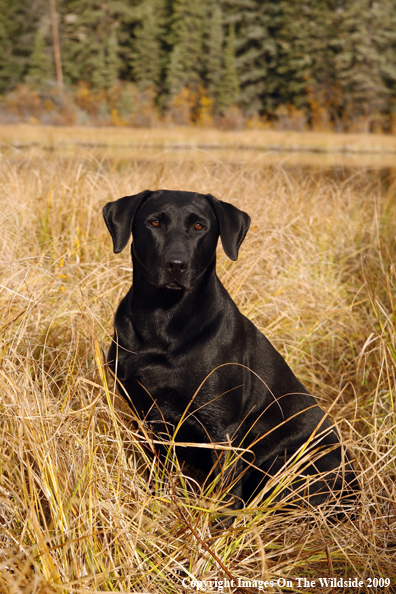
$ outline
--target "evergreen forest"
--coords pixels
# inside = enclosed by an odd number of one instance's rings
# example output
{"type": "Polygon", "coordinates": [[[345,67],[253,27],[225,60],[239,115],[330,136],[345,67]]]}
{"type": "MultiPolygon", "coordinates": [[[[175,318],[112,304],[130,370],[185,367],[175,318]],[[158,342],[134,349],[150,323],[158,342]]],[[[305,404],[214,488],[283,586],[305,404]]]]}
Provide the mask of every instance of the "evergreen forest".
{"type": "Polygon", "coordinates": [[[281,128],[387,132],[396,132],[396,0],[43,0],[0,0],[0,120],[5,122],[37,120],[46,123],[85,123],[152,126],[167,120],[176,124],[225,125],[236,127],[247,122],[252,126],[273,123],[281,128]]]}

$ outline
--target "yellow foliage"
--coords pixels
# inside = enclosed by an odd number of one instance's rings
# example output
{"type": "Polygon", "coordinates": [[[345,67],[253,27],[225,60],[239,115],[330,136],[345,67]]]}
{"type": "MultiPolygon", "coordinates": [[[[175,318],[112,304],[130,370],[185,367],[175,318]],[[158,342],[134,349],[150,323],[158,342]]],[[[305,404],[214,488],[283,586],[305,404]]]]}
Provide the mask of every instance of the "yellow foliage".
{"type": "Polygon", "coordinates": [[[167,119],[173,123],[179,125],[191,125],[193,121],[192,115],[195,104],[195,98],[193,92],[184,86],[172,99],[169,105],[167,113],[167,119]]]}
{"type": "Polygon", "coordinates": [[[213,113],[214,99],[210,98],[203,87],[200,87],[197,98],[197,102],[195,120],[196,125],[203,128],[210,127],[214,126],[213,117],[213,113]]]}
{"type": "Polygon", "coordinates": [[[276,128],[282,130],[292,130],[303,131],[306,129],[307,119],[307,115],[303,110],[296,108],[293,104],[287,103],[279,106],[275,111],[275,114],[277,118],[276,128]]]}

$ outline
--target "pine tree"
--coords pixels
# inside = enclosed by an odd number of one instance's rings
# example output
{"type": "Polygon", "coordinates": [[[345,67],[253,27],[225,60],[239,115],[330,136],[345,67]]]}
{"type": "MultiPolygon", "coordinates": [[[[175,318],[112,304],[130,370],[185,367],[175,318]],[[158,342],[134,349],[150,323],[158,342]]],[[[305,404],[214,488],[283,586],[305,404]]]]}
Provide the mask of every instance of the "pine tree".
{"type": "Polygon", "coordinates": [[[374,12],[375,28],[375,37],[374,41],[382,58],[379,66],[383,82],[385,86],[384,91],[386,94],[386,104],[383,111],[385,112],[389,123],[386,127],[389,129],[396,120],[396,14],[394,0],[383,0],[376,4],[374,12]]]}
{"type": "Polygon", "coordinates": [[[109,88],[116,85],[118,79],[120,67],[119,46],[117,36],[117,29],[116,25],[113,25],[107,44],[106,51],[105,63],[104,84],[105,88],[109,88]]]}
{"type": "Polygon", "coordinates": [[[337,52],[335,59],[335,76],[341,89],[343,101],[342,108],[343,116],[345,121],[360,120],[362,129],[369,130],[371,120],[386,110],[389,92],[392,87],[396,82],[396,63],[394,50],[396,45],[396,16],[392,2],[371,2],[371,0],[350,0],[345,2],[343,8],[338,12],[337,35],[333,42],[337,52]]]}
{"type": "Polygon", "coordinates": [[[219,91],[222,74],[223,50],[223,14],[220,6],[213,1],[210,12],[210,17],[206,23],[206,28],[204,38],[204,47],[206,58],[205,63],[206,79],[209,95],[212,99],[217,100],[219,91]]]}
{"type": "Polygon", "coordinates": [[[206,0],[197,1],[193,0],[173,0],[172,5],[170,28],[168,42],[171,48],[167,70],[167,87],[171,95],[176,95],[184,86],[195,91],[202,81],[204,68],[203,63],[203,42],[204,22],[208,15],[208,5],[206,0]]]}
{"type": "Polygon", "coordinates": [[[306,91],[310,107],[312,124],[324,128],[334,124],[336,129],[340,129],[339,111],[340,105],[340,98],[339,86],[336,79],[335,66],[336,51],[333,42],[337,35],[337,8],[338,0],[317,0],[309,3],[309,17],[307,25],[306,52],[310,58],[310,63],[306,71],[306,91]]]}
{"type": "Polygon", "coordinates": [[[310,34],[311,6],[314,2],[305,0],[295,0],[291,2],[287,0],[281,0],[277,5],[277,31],[273,32],[276,45],[276,64],[270,73],[273,80],[273,104],[283,104],[287,103],[301,109],[308,109],[307,85],[312,61],[310,34]]]}
{"type": "Polygon", "coordinates": [[[126,3],[122,0],[116,3],[108,3],[97,0],[64,0],[64,6],[63,27],[64,31],[63,50],[63,60],[65,76],[69,83],[75,83],[80,80],[90,83],[96,88],[107,88],[118,78],[121,65],[118,55],[119,51],[118,32],[118,21],[122,19],[127,10],[126,3]]]}
{"type": "MultiPolygon", "coordinates": [[[[178,94],[183,88],[188,86],[189,82],[191,85],[191,78],[186,75],[183,52],[183,47],[181,43],[174,46],[170,54],[167,77],[166,82],[169,94],[172,97],[178,94]]],[[[197,78],[194,76],[194,85],[191,86],[197,86],[197,78]]]]}
{"type": "Polygon", "coordinates": [[[34,47],[32,52],[28,71],[25,78],[26,82],[37,89],[41,89],[54,75],[53,67],[44,35],[42,30],[38,29],[35,39],[34,47]]]}
{"type": "Polygon", "coordinates": [[[8,90],[10,82],[12,79],[12,68],[11,64],[12,54],[12,45],[7,32],[6,21],[4,14],[0,12],[0,93],[8,90]]]}
{"type": "Polygon", "coordinates": [[[279,10],[278,3],[271,0],[226,0],[226,20],[230,23],[235,23],[236,43],[236,65],[240,89],[239,102],[247,113],[256,113],[272,107],[272,100],[275,90],[272,71],[277,63],[277,47],[275,39],[279,28],[279,10]]]}
{"type": "Polygon", "coordinates": [[[223,112],[237,102],[240,90],[236,71],[235,48],[235,30],[233,22],[229,29],[224,56],[224,67],[219,89],[218,103],[221,111],[223,112]]]}
{"type": "Polygon", "coordinates": [[[142,6],[143,10],[141,23],[135,28],[133,49],[131,62],[133,75],[134,80],[141,89],[152,87],[158,89],[160,84],[162,69],[162,61],[160,35],[161,31],[161,7],[152,0],[149,2],[144,2],[142,6]]]}
{"type": "Polygon", "coordinates": [[[13,89],[15,85],[23,81],[28,69],[39,23],[48,8],[46,0],[4,0],[0,0],[0,91],[5,91],[13,89]]]}
{"type": "Polygon", "coordinates": [[[96,51],[86,58],[87,71],[83,74],[79,76],[79,78],[92,84],[93,88],[97,90],[107,88],[107,70],[105,50],[102,43],[97,45],[96,51]]]}
{"type": "Polygon", "coordinates": [[[127,83],[124,88],[119,99],[118,103],[117,108],[121,117],[130,118],[131,114],[136,110],[137,97],[137,93],[136,89],[132,83],[127,83]]]}

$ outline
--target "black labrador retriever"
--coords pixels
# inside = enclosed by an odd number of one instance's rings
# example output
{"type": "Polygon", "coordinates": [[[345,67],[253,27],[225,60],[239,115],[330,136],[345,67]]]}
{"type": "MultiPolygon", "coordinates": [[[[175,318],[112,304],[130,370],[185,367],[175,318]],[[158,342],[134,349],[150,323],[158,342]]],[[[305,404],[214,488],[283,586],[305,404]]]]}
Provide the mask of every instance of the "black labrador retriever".
{"type": "Polygon", "coordinates": [[[207,448],[179,447],[177,452],[188,465],[229,483],[230,507],[236,509],[255,496],[275,474],[289,465],[291,478],[280,494],[275,486],[275,498],[290,497],[316,506],[330,498],[338,512],[352,503],[358,484],[350,459],[330,421],[267,338],[239,311],[216,274],[216,246],[220,235],[225,254],[232,260],[237,260],[239,248],[249,228],[250,218],[245,212],[208,194],[167,190],[151,191],[147,190],[133,196],[127,196],[105,205],[103,214],[117,254],[125,248],[132,232],[133,285],[121,302],[115,316],[115,335],[107,359],[130,406],[159,433],[179,442],[217,444],[207,448]],[[234,460],[230,462],[230,445],[234,451],[234,460]]]}

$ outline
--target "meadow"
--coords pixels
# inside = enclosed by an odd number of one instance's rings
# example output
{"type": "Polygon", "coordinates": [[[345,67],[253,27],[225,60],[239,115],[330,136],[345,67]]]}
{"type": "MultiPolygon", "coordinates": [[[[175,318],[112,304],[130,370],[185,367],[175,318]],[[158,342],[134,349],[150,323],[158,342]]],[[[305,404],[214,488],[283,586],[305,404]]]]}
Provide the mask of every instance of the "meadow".
{"type": "Polygon", "coordinates": [[[267,592],[344,592],[391,591],[396,588],[396,308],[396,170],[380,171],[365,166],[331,169],[269,162],[253,157],[229,144],[230,151],[200,158],[200,153],[155,149],[164,139],[153,140],[153,154],[131,149],[115,154],[105,130],[93,137],[99,152],[77,140],[72,128],[68,133],[73,150],[40,150],[40,133],[44,148],[49,131],[26,128],[35,141],[13,128],[1,129],[0,174],[0,592],[18,594],[119,592],[155,594],[197,591],[192,580],[217,581],[208,591],[221,592],[220,580],[229,580],[223,591],[258,592],[253,580],[272,581],[267,592]],[[215,521],[224,514],[223,492],[186,478],[171,450],[165,465],[148,454],[155,446],[152,437],[115,392],[113,381],[105,366],[105,354],[111,341],[113,311],[132,281],[129,249],[115,256],[100,210],[107,201],[148,188],[182,189],[210,193],[249,212],[253,221],[237,262],[230,262],[218,246],[218,274],[239,307],[269,338],[335,422],[354,459],[362,488],[354,519],[334,524],[322,509],[282,513],[282,508],[264,495],[239,512],[226,530],[215,521]],[[336,590],[322,578],[346,580],[336,590]],[[364,584],[353,588],[347,581],[356,579],[364,584]]]}

